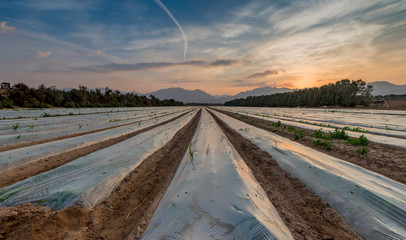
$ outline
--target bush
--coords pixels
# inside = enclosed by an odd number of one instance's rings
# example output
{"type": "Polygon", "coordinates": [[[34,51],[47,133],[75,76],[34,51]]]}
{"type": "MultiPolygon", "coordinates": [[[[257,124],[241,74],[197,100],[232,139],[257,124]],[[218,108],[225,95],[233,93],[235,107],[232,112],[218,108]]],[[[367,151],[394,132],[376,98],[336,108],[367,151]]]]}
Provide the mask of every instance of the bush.
{"type": "Polygon", "coordinates": [[[344,129],[343,129],[340,131],[337,127],[334,132],[330,132],[330,137],[334,139],[342,139],[347,140],[349,137],[346,133],[344,129]]]}
{"type": "Polygon", "coordinates": [[[362,155],[366,155],[369,151],[368,147],[363,147],[359,148],[356,150],[358,154],[362,155]]]}
{"type": "Polygon", "coordinates": [[[324,141],[323,141],[319,139],[316,139],[318,140],[311,142],[315,145],[319,146],[323,146],[324,149],[328,150],[332,150],[332,142],[325,139],[324,141]]]}
{"type": "Polygon", "coordinates": [[[294,131],[294,137],[297,141],[298,140],[304,137],[305,135],[306,137],[306,132],[302,130],[296,130],[298,131],[294,131]]]}
{"type": "Polygon", "coordinates": [[[355,146],[361,145],[362,146],[368,146],[370,142],[370,140],[369,140],[363,135],[362,134],[359,138],[355,139],[348,139],[348,143],[355,146]]]}

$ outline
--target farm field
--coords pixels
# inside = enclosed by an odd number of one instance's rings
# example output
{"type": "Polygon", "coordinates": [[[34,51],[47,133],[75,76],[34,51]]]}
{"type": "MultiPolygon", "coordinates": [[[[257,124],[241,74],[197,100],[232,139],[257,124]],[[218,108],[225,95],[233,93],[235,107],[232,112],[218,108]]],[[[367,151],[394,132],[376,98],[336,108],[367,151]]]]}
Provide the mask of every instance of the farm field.
{"type": "Polygon", "coordinates": [[[150,108],[55,109],[39,110],[0,111],[0,201],[0,239],[182,239],[406,239],[406,130],[405,111],[396,111],[255,108],[231,107],[154,107],[150,108]]]}

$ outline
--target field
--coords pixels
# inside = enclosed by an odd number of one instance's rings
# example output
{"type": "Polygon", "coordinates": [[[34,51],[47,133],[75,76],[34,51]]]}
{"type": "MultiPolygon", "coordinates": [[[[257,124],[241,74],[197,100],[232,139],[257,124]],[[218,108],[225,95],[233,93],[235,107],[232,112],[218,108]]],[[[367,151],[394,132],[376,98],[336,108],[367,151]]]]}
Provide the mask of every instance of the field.
{"type": "Polygon", "coordinates": [[[305,109],[237,107],[155,107],[148,108],[51,109],[41,110],[0,110],[0,239],[253,239],[406,239],[406,111],[343,109],[305,109]]]}

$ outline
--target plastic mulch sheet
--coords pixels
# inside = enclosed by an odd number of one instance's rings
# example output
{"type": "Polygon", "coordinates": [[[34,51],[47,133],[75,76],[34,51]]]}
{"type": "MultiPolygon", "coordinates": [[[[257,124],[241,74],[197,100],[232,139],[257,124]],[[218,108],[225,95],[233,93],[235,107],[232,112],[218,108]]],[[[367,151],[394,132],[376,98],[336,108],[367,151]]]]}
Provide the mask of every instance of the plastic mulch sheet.
{"type": "Polygon", "coordinates": [[[294,239],[283,222],[262,188],[255,179],[250,170],[213,119],[206,110],[203,109],[200,122],[189,149],[186,153],[171,183],[159,204],[143,235],[142,239],[294,239]]]}

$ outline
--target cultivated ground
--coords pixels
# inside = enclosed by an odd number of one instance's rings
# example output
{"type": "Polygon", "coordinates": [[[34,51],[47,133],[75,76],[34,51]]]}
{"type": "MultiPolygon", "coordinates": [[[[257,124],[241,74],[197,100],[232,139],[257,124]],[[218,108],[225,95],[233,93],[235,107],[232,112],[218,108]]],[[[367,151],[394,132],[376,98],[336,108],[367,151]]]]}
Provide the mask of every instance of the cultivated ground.
{"type": "MultiPolygon", "coordinates": [[[[162,148],[154,153],[146,159],[118,185],[108,198],[91,210],[78,206],[73,206],[53,212],[51,208],[29,203],[14,207],[0,207],[0,239],[139,239],[168,187],[183,157],[187,151],[200,119],[200,112],[162,148]]],[[[251,170],[253,174],[264,190],[295,239],[362,239],[359,235],[351,228],[341,215],[334,210],[323,200],[306,187],[301,181],[282,169],[272,157],[225,124],[222,120],[212,114],[217,123],[251,170]]],[[[236,113],[219,111],[227,115],[257,127],[264,129],[341,159],[389,177],[402,183],[406,183],[406,150],[378,143],[371,142],[369,146],[370,152],[364,156],[356,153],[357,147],[340,140],[333,140],[333,148],[329,150],[313,144],[312,130],[295,128],[306,132],[306,136],[296,140],[294,133],[288,130],[289,126],[282,125],[275,128],[274,122],[246,116],[236,113]]],[[[187,112],[166,121],[119,137],[100,142],[96,144],[42,159],[0,175],[0,189],[14,183],[65,164],[88,154],[118,143],[181,117],[187,112]]],[[[28,145],[24,144],[6,148],[0,147],[0,153],[28,145]]],[[[69,138],[77,135],[73,134],[55,139],[41,140],[43,142],[69,138]]],[[[41,141],[29,143],[29,145],[36,145],[41,141]]],[[[103,131],[112,128],[103,128],[95,131],[103,131]]]]}

